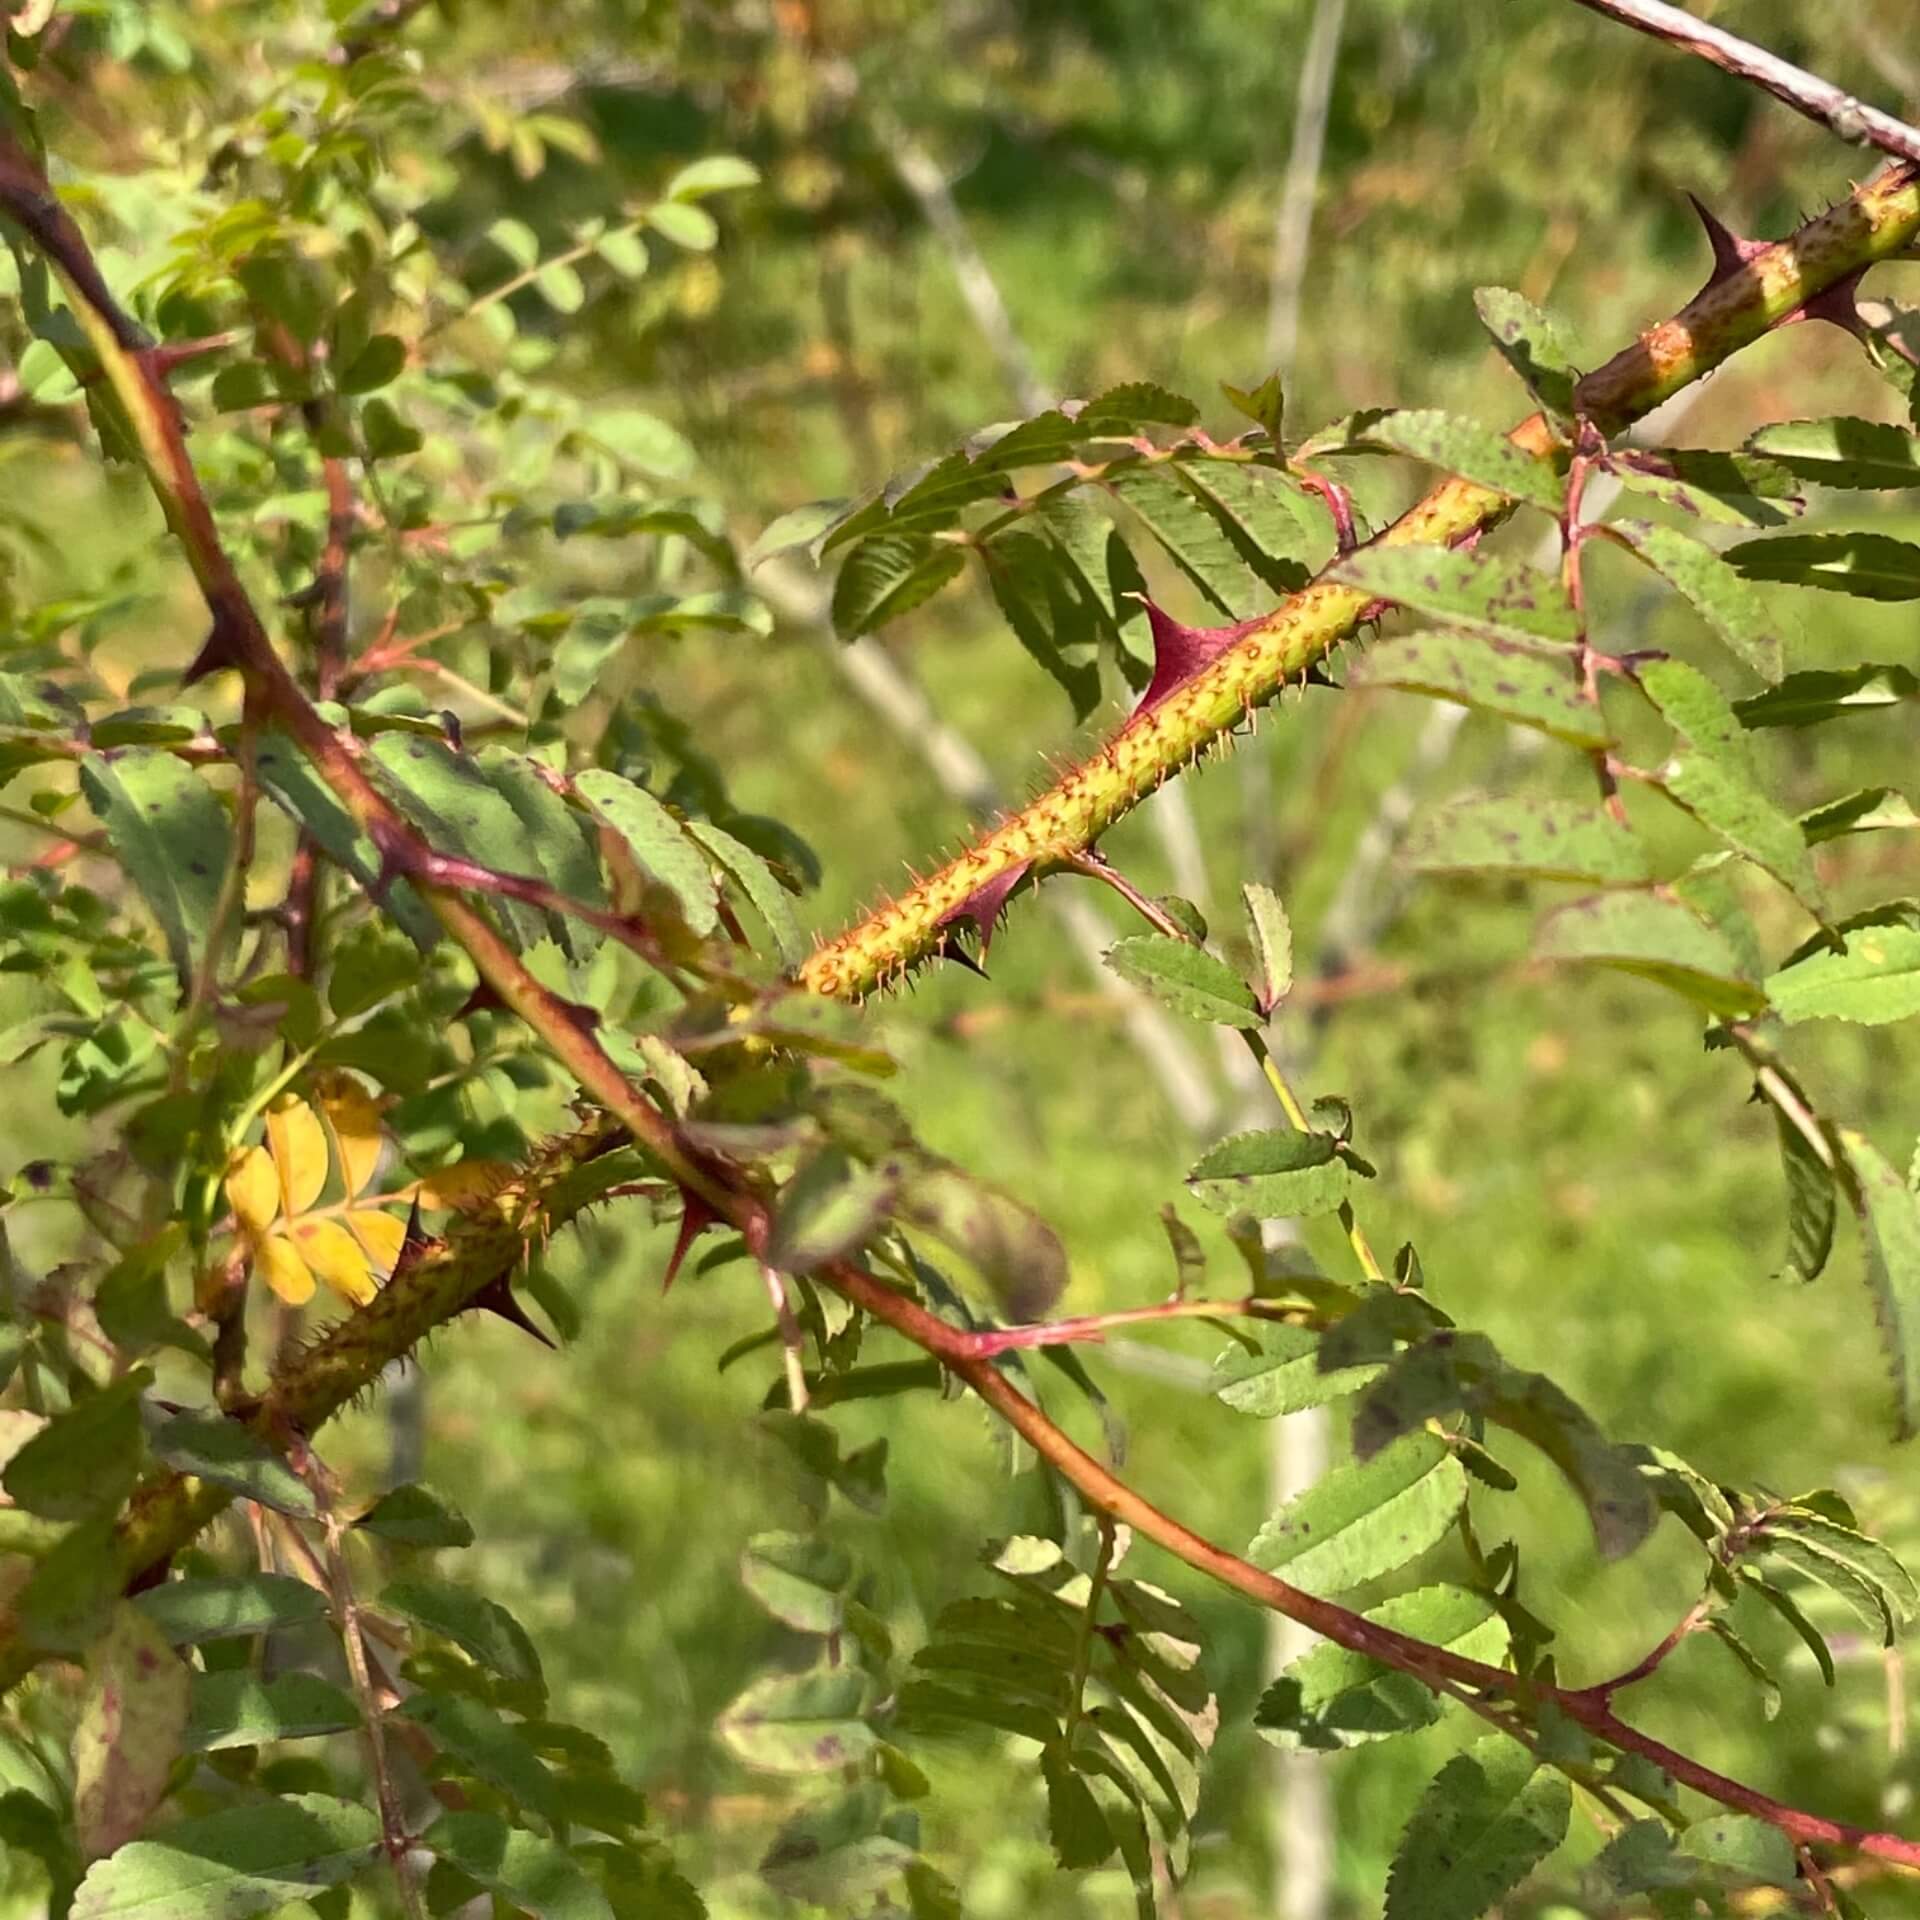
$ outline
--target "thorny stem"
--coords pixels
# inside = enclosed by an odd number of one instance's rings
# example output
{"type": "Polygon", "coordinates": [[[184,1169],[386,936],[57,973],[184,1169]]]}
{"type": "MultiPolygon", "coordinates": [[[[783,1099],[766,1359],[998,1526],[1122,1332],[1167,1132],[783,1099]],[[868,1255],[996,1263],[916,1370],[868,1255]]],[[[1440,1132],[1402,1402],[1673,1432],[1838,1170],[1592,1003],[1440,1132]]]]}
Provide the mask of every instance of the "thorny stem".
{"type": "MultiPolygon", "coordinates": [[[[280,718],[395,871],[407,873],[482,976],[643,1151],[762,1251],[768,1228],[767,1200],[748,1170],[718,1162],[687,1144],[672,1121],[637,1093],[570,1009],[538,982],[444,874],[427,872],[427,850],[368,779],[349,744],[324,723],[279,661],[220,541],[153,353],[114,303],[81,235],[24,149],[0,134],[0,203],[50,259],[132,425],[156,493],[215,616],[201,668],[237,667],[264,711],[280,718]]],[[[1423,1680],[1468,1688],[1475,1711],[1497,1713],[1501,1701],[1547,1699],[1605,1744],[1642,1755],[1712,1801],[1770,1822],[1798,1846],[1840,1846],[1920,1870],[1920,1843],[1806,1813],[1726,1777],[1618,1720],[1605,1700],[1532,1681],[1412,1638],[1284,1582],[1216,1546],[1144,1498],[1071,1440],[954,1326],[844,1259],[820,1268],[817,1279],[936,1359],[1006,1421],[1095,1511],[1132,1528],[1201,1573],[1337,1643],[1423,1680]]],[[[550,1187],[620,1138],[605,1121],[593,1122],[531,1169],[501,1209],[439,1247],[412,1242],[386,1289],[282,1365],[255,1418],[262,1433],[307,1432],[520,1259],[527,1236],[578,1210],[550,1187]]],[[[1904,246],[1920,226],[1920,185],[1898,168],[1861,188],[1851,200],[1712,285],[1684,313],[1582,383],[1586,411],[1620,425],[1789,313],[1812,292],[1904,246]]],[[[1056,858],[1090,845],[1097,832],[1279,683],[1336,640],[1367,603],[1354,591],[1322,585],[1296,598],[1174,699],[1128,725],[1145,760],[1094,803],[1070,845],[1057,838],[1075,825],[1053,795],[1056,858]]],[[[158,1564],[230,1502],[228,1491],[174,1472],[144,1485],[116,1531],[112,1551],[130,1576],[158,1564]]],[[[1506,503],[1482,490],[1450,481],[1385,536],[1404,541],[1454,538],[1503,517],[1506,503]]],[[[919,927],[894,925],[893,965],[926,947],[939,921],[924,887],[919,927]]],[[[19,1677],[39,1656],[21,1643],[0,1640],[0,1685],[19,1677]]],[[[1517,428],[1514,440],[1543,459],[1554,451],[1544,419],[1517,428]]],[[[813,981],[829,990],[860,991],[858,970],[813,981]]],[[[492,891],[499,878],[479,869],[462,883],[492,891]]],[[[986,844],[1018,847],[1004,828],[986,844]]]]}

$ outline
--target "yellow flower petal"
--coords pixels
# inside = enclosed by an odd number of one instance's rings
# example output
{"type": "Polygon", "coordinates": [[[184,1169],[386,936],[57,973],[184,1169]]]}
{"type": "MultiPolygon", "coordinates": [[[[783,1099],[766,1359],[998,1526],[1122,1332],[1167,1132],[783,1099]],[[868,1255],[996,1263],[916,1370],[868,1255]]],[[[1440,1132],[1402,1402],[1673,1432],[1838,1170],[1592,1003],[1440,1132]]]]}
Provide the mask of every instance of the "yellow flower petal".
{"type": "Polygon", "coordinates": [[[315,1290],[314,1276],[291,1242],[282,1234],[273,1234],[255,1243],[253,1250],[257,1269],[276,1296],[289,1306],[303,1306],[311,1299],[315,1290]]]}
{"type": "Polygon", "coordinates": [[[300,1255],[315,1274],[335,1292],[356,1305],[372,1297],[376,1287],[365,1250],[338,1220],[308,1218],[295,1221],[289,1231],[300,1255]]]}
{"type": "Polygon", "coordinates": [[[381,1279],[390,1276],[399,1257],[406,1231],[404,1220],[394,1215],[368,1210],[355,1210],[345,1216],[346,1227],[359,1242],[381,1279]]]}
{"type": "Polygon", "coordinates": [[[228,1201],[245,1236],[252,1242],[265,1237],[279,1208],[280,1188],[272,1159],[264,1148],[256,1146],[237,1151],[230,1161],[226,1179],[228,1201]]]}
{"type": "Polygon", "coordinates": [[[328,1162],[326,1134],[317,1114],[302,1101],[290,1097],[270,1109],[266,1117],[267,1139],[279,1178],[285,1212],[290,1220],[313,1207],[325,1184],[328,1162]]]}
{"type": "Polygon", "coordinates": [[[358,1197],[376,1173],[383,1143],[379,1102],[356,1077],[343,1071],[332,1071],[316,1079],[316,1093],[322,1115],[330,1129],[348,1200],[358,1197]]]}

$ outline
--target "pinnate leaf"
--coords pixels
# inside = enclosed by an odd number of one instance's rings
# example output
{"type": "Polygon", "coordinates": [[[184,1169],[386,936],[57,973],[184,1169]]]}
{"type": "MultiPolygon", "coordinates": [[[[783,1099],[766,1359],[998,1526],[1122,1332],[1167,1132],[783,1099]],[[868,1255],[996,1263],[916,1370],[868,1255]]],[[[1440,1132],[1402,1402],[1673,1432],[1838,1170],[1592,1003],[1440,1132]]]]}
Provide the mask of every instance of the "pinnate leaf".
{"type": "Polygon", "coordinates": [[[1385,1920],[1475,1920],[1510,1893],[1565,1837],[1571,1810],[1571,1789],[1563,1776],[1536,1765],[1533,1756],[1515,1742],[1495,1733],[1450,1760],[1429,1787],[1409,1823],[1388,1879],[1385,1920]]]}
{"type": "Polygon", "coordinates": [[[1466,1475],[1445,1442],[1432,1433],[1411,1433],[1367,1461],[1337,1467],[1269,1520],[1254,1537],[1246,1556],[1256,1565],[1313,1594],[1333,1595],[1397,1569],[1437,1542],[1447,1532],[1466,1497],[1466,1475]]]}
{"type": "Polygon", "coordinates": [[[538,1920],[614,1920],[614,1910],[603,1893],[568,1852],[553,1841],[510,1824],[494,1814],[477,1811],[444,1813],[422,1837],[422,1845],[513,1908],[538,1920]]]}
{"type": "Polygon", "coordinates": [[[836,579],[831,608],[834,628],[843,640],[851,640],[874,631],[925,603],[963,572],[965,551],[957,545],[936,542],[927,535],[887,534],[865,540],[846,558],[836,579]]]}
{"type": "Polygon", "coordinates": [[[381,1596],[381,1605],[404,1615],[426,1629],[454,1642],[482,1665],[505,1678],[544,1691],[544,1681],[538,1656],[524,1629],[503,1606],[482,1595],[446,1583],[405,1580],[388,1586],[381,1596]]]}
{"type": "MultiPolygon", "coordinates": [[[[1355,431],[1344,447],[1369,446],[1401,453],[1513,498],[1558,514],[1564,500],[1565,483],[1551,462],[1526,453],[1497,431],[1435,409],[1397,409],[1354,416],[1355,431]]],[[[1346,448],[1320,445],[1320,452],[1339,452],[1346,448]]]]}
{"type": "Polygon", "coordinates": [[[1747,581],[1758,580],[1825,590],[1874,601],[1899,602],[1920,598],[1920,545],[1875,532],[1851,531],[1786,535],[1743,542],[1727,550],[1726,563],[1747,581]]]}
{"type": "Polygon", "coordinates": [[[577,776],[575,787],[626,843],[636,861],[672,894],[689,928],[701,936],[712,932],[719,922],[713,877],[704,858],[675,817],[646,789],[607,769],[591,768],[577,776]]]}
{"type": "Polygon", "coordinates": [[[1241,1413],[1268,1418],[1325,1404],[1370,1384],[1383,1370],[1379,1361],[1330,1368],[1321,1365],[1321,1336],[1315,1329],[1286,1324],[1262,1327],[1255,1336],[1256,1351],[1236,1343],[1224,1349],[1214,1362],[1208,1389],[1227,1406],[1241,1413]]]}
{"type": "Polygon", "coordinates": [[[1759,429],[1747,442],[1749,449],[1779,463],[1803,480],[1838,489],[1886,490],[1920,488],[1920,437],[1897,426],[1858,418],[1836,418],[1782,422],[1759,429]]]}
{"type": "Polygon", "coordinates": [[[1194,1020],[1237,1028],[1256,1028],[1264,1022],[1253,993],[1234,971],[1198,945],[1158,934],[1123,939],[1107,951],[1107,964],[1125,980],[1148,991],[1174,1011],[1194,1020]]]}

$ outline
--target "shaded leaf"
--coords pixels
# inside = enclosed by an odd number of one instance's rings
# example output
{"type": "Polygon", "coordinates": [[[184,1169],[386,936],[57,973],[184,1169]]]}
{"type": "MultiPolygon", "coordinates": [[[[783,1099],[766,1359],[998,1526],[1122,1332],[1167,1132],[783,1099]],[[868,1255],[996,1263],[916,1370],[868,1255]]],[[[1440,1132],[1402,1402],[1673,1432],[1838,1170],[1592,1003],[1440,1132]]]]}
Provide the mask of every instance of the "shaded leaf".
{"type": "Polygon", "coordinates": [[[164,1797],[188,1717],[189,1672],[151,1621],[134,1607],[123,1603],[115,1609],[112,1626],[88,1654],[86,1690],[73,1736],[73,1806],[76,1838],[83,1859],[96,1859],[111,1853],[138,1833],[164,1797]]]}
{"type": "Polygon", "coordinates": [[[1540,924],[1533,948],[1540,959],[1601,964],[1646,977],[1721,1015],[1752,1014],[1765,1002],[1761,990],[1748,979],[1729,940],[1678,901],[1658,892],[1620,892],[1594,896],[1558,909],[1540,924]]]}
{"type": "Polygon", "coordinates": [[[538,1920],[614,1920],[614,1911],[603,1892],[561,1846],[489,1813],[465,1811],[443,1814],[423,1835],[420,1844],[516,1909],[538,1920]]]}
{"type": "Polygon", "coordinates": [[[834,628],[842,640],[851,640],[874,631],[922,605],[962,573],[965,562],[965,549],[918,534],[890,534],[866,539],[849,555],[836,579],[831,606],[834,628]]]}
{"type": "Polygon", "coordinates": [[[470,1694],[421,1690],[411,1694],[394,1711],[427,1731],[441,1754],[465,1772],[498,1788],[511,1804],[552,1820],[559,1805],[553,1777],[521,1731],[470,1694]]]}
{"type": "Polygon", "coordinates": [[[900,1184],[895,1175],[858,1164],[844,1150],[831,1146],[809,1160],[779,1193],[765,1251],[766,1263],[784,1272],[804,1273],[860,1247],[885,1219],[900,1184]]]}
{"type": "Polygon", "coordinates": [[[1266,1419],[1321,1405],[1363,1388],[1379,1376],[1383,1364],[1374,1362],[1328,1368],[1321,1365],[1321,1335],[1311,1328],[1278,1323],[1260,1328],[1255,1352],[1237,1343],[1223,1350],[1214,1362],[1207,1386],[1228,1408],[1266,1419]]]}
{"type": "Polygon", "coordinates": [[[287,1575],[258,1573],[245,1575],[170,1580],[140,1593],[132,1603],[148,1616],[172,1645],[180,1646],[283,1629],[321,1619],[327,1608],[326,1596],[310,1584],[287,1575]]]}
{"type": "Polygon", "coordinates": [[[846,1591],[853,1577],[853,1561],[842,1547],[814,1536],[775,1532],[756,1535],[748,1542],[742,1556],[741,1575],[744,1586],[777,1619],[798,1631],[822,1635],[838,1632],[843,1622],[846,1591]]]}
{"type": "Polygon", "coordinates": [[[1252,611],[1254,580],[1217,518],[1166,467],[1128,467],[1112,474],[1107,483],[1112,492],[1139,517],[1184,574],[1215,607],[1233,619],[1252,611]]]}
{"type": "Polygon", "coordinates": [[[1836,489],[1909,489],[1920,486],[1920,437],[1893,425],[1856,418],[1836,418],[1773,423],[1759,430],[1746,443],[1751,450],[1779,463],[1801,479],[1836,489]]]}
{"type": "Polygon", "coordinates": [[[187,1412],[174,1415],[154,1430],[151,1443],[155,1455],[175,1468],[232,1489],[247,1499],[283,1513],[311,1519],[318,1512],[312,1491],[281,1455],[275,1453],[249,1428],[216,1412],[187,1412]]]}
{"type": "Polygon", "coordinates": [[[436,1582],[402,1581],[386,1587],[379,1604],[403,1614],[421,1626],[459,1645],[475,1660],[506,1679],[530,1684],[544,1691],[544,1680],[537,1653],[521,1625],[498,1603],[466,1589],[436,1582]]]}
{"type": "Polygon", "coordinates": [[[1720,1813],[1689,1826],[1678,1839],[1679,1852],[1731,1871],[1742,1878],[1790,1890],[1797,1885],[1797,1862],[1792,1842],[1777,1827],[1754,1816],[1720,1813]]]}
{"type": "Polygon", "coordinates": [[[683,830],[707,853],[752,905],[767,929],[781,963],[794,967],[808,952],[808,943],[798,923],[788,895],[759,854],[709,821],[688,819],[683,830]]]}
{"type": "Polygon", "coordinates": [[[1838,1207],[1833,1171],[1796,1123],[1776,1107],[1775,1118],[1787,1189],[1788,1215],[1788,1246],[1784,1276],[1802,1282],[1814,1280],[1824,1270],[1831,1248],[1838,1207]]]}
{"type": "Polygon", "coordinates": [[[1726,562],[1747,580],[1760,580],[1829,591],[1874,601],[1897,602],[1920,598],[1920,545],[1873,532],[1849,531],[1787,535],[1744,542],[1727,550],[1726,562]]]}
{"type": "Polygon", "coordinates": [[[1805,510],[1805,499],[1795,492],[1793,475],[1776,463],[1756,456],[1700,448],[1622,449],[1608,457],[1605,467],[1627,488],[1651,496],[1693,518],[1713,524],[1741,526],[1778,526],[1805,510]]]}
{"type": "Polygon", "coordinates": [[[646,789],[605,768],[590,768],[576,777],[575,788],[623,839],[637,862],[673,895],[689,928],[698,935],[710,934],[718,924],[716,890],[708,864],[675,817],[646,789]]]}
{"type": "Polygon", "coordinates": [[[290,1672],[265,1680],[245,1668],[194,1674],[184,1744],[186,1751],[201,1752],[330,1734],[359,1726],[359,1712],[350,1695],[312,1673],[290,1672]]]}
{"type": "Polygon", "coordinates": [[[390,1490],[353,1524],[363,1531],[404,1545],[429,1548],[463,1548],[473,1543],[474,1533],[467,1519],[436,1494],[419,1484],[405,1484],[390,1490]]]}
{"type": "Polygon", "coordinates": [[[1574,407],[1574,389],[1579,377],[1558,322],[1517,291],[1491,286],[1475,290],[1475,308],[1499,352],[1541,406],[1561,419],[1571,418],[1574,407]]]}
{"type": "Polygon", "coordinates": [[[1904,666],[1864,663],[1847,669],[1802,671],[1789,675],[1776,686],[1736,703],[1734,711],[1747,728],[1813,725],[1847,714],[1876,709],[1920,698],[1920,679],[1904,666]]]}
{"type": "Polygon", "coordinates": [[[139,1408],[141,1393],[152,1384],[152,1372],[143,1366],[82,1397],[19,1447],[0,1473],[0,1485],[14,1504],[50,1520],[80,1520],[120,1504],[140,1471],[144,1455],[139,1408]]]}

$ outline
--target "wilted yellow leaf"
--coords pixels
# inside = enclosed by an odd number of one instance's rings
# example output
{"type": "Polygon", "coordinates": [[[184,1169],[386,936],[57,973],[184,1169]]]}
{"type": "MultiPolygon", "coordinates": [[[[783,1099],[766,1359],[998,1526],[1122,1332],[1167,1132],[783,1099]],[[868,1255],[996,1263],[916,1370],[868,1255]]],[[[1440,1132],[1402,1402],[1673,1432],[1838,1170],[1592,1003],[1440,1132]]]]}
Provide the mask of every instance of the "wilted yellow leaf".
{"type": "Polygon", "coordinates": [[[314,1206],[325,1184],[329,1156],[324,1127],[312,1108],[291,1096],[272,1107],[266,1115],[267,1140],[280,1183],[285,1213],[290,1220],[314,1206]]]}
{"type": "Polygon", "coordinates": [[[377,1288],[364,1249],[339,1221],[329,1218],[304,1218],[291,1223],[290,1235],[301,1259],[332,1290],[356,1305],[372,1297],[377,1288]]]}
{"type": "Polygon", "coordinates": [[[245,1235],[251,1240],[265,1236],[279,1208],[280,1188],[272,1159],[263,1148],[256,1146],[238,1151],[230,1162],[226,1180],[228,1200],[245,1235]]]}
{"type": "Polygon", "coordinates": [[[405,1238],[405,1221],[398,1216],[369,1210],[355,1210],[345,1215],[345,1225],[361,1246],[380,1279],[390,1276],[397,1261],[405,1238]]]}
{"type": "Polygon", "coordinates": [[[289,1306],[303,1306],[311,1299],[315,1290],[314,1276],[290,1241],[280,1234],[273,1234],[252,1242],[256,1266],[275,1295],[289,1306]]]}
{"type": "Polygon", "coordinates": [[[331,1132],[348,1200],[358,1197],[375,1175],[383,1144],[379,1103],[358,1079],[343,1071],[332,1071],[317,1078],[315,1090],[320,1110],[331,1132]]]}

